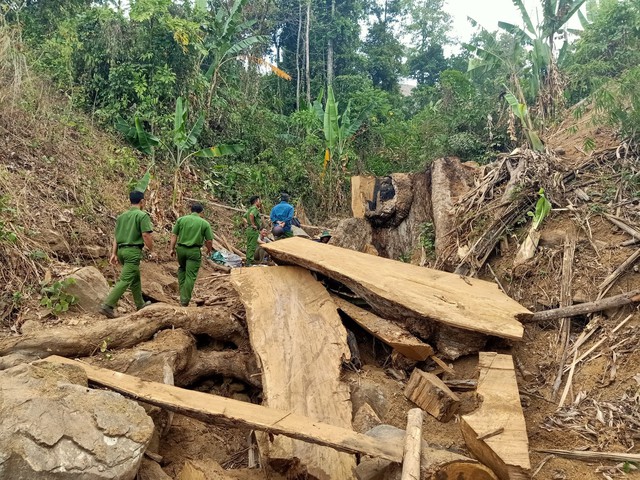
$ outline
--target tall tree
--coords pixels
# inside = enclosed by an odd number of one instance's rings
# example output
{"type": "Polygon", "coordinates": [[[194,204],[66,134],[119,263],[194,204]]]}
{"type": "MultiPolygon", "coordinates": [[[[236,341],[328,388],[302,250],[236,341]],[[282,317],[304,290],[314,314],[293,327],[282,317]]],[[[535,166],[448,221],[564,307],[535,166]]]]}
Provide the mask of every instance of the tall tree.
{"type": "Polygon", "coordinates": [[[390,92],[398,90],[398,82],[403,72],[403,61],[405,50],[399,39],[400,33],[396,23],[403,15],[405,6],[403,0],[377,0],[370,6],[371,12],[375,18],[369,29],[362,51],[367,55],[367,68],[375,86],[390,92]]]}

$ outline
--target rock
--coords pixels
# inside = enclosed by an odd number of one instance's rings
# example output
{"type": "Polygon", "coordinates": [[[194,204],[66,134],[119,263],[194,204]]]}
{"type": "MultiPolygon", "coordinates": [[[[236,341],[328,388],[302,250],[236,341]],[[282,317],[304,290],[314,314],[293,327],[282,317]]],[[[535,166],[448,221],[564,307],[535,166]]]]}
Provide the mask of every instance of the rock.
{"type": "Polygon", "coordinates": [[[78,252],[82,257],[94,259],[105,258],[109,256],[109,248],[96,245],[82,245],[78,248],[78,252]]]}
{"type": "Polygon", "coordinates": [[[25,364],[0,372],[0,472],[0,479],[23,480],[101,480],[134,480],[153,431],[153,423],[140,406],[115,392],[87,389],[87,379],[83,369],[79,367],[39,362],[34,364],[25,364]]]}
{"type": "Polygon", "coordinates": [[[373,381],[363,378],[360,382],[351,384],[351,398],[354,411],[358,411],[366,404],[368,404],[379,418],[384,418],[389,408],[388,402],[384,392],[380,389],[378,384],[373,381]]]}
{"type": "Polygon", "coordinates": [[[141,466],[138,472],[137,480],[172,480],[172,478],[162,470],[161,466],[156,462],[147,458],[143,458],[141,466]]]}
{"type": "Polygon", "coordinates": [[[77,306],[89,312],[96,312],[106,297],[109,293],[109,286],[105,278],[99,270],[92,266],[88,266],[80,269],[67,277],[75,280],[75,284],[68,287],[66,292],[75,296],[77,300],[77,306]]]}
{"type": "MultiPolygon", "coordinates": [[[[108,360],[108,365],[104,365],[104,359],[97,356],[82,359],[88,363],[98,366],[105,367],[118,372],[129,374],[148,381],[174,385],[174,376],[185,370],[191,360],[196,348],[196,341],[190,333],[182,329],[162,330],[156,334],[153,340],[141,343],[133,348],[119,351],[108,360]]],[[[169,430],[174,413],[149,404],[139,402],[151,418],[155,426],[154,434],[148,448],[152,452],[159,451],[162,436],[169,430]]]]}
{"type": "Polygon", "coordinates": [[[382,422],[378,416],[372,408],[368,403],[364,403],[358,410],[355,415],[352,423],[353,427],[353,430],[360,433],[364,433],[381,424],[382,422]]]}
{"type": "Polygon", "coordinates": [[[225,480],[235,478],[228,475],[222,467],[216,462],[212,460],[188,460],[185,464],[177,479],[178,480],[225,480]]]}

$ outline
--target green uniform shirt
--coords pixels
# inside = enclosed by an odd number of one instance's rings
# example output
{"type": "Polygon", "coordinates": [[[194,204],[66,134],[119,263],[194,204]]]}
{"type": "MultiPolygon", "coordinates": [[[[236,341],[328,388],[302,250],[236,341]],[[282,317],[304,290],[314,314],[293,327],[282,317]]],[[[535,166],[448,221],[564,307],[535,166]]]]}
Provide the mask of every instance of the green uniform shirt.
{"type": "Polygon", "coordinates": [[[178,237],[178,245],[190,247],[196,246],[200,247],[204,244],[205,240],[212,240],[213,236],[210,224],[207,221],[200,217],[198,213],[195,212],[179,218],[176,222],[173,228],[172,233],[178,237]]]}
{"type": "Polygon", "coordinates": [[[261,216],[258,209],[255,205],[252,205],[248,210],[245,215],[245,217],[247,221],[250,228],[253,228],[250,218],[250,215],[253,214],[254,216],[254,221],[258,231],[262,228],[261,220],[261,216]]]}
{"type": "Polygon", "coordinates": [[[142,233],[153,232],[153,226],[149,214],[133,206],[131,209],[118,216],[116,223],[115,235],[116,243],[120,246],[126,245],[129,246],[138,246],[143,247],[144,243],[142,233]]]}

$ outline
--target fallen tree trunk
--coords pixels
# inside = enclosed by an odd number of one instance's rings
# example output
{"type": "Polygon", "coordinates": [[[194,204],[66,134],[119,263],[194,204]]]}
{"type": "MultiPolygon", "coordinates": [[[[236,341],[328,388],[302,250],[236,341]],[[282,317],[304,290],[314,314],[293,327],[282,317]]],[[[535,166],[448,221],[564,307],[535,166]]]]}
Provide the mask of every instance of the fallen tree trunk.
{"type": "Polygon", "coordinates": [[[451,273],[429,269],[301,239],[291,238],[267,244],[263,247],[275,259],[281,262],[299,265],[327,276],[344,284],[370,304],[377,312],[390,319],[418,318],[425,322],[434,322],[451,327],[514,340],[522,340],[523,329],[518,319],[528,318],[531,313],[512,299],[503,294],[496,284],[476,279],[467,279],[451,273]]]}
{"type": "Polygon", "coordinates": [[[339,309],[355,322],[372,335],[408,358],[419,361],[423,361],[434,353],[433,348],[412,335],[407,331],[393,323],[380,317],[345,300],[338,296],[332,295],[332,299],[339,309]]]}
{"type": "Polygon", "coordinates": [[[523,323],[537,323],[588,314],[610,309],[617,308],[634,303],[640,302],[640,290],[635,290],[626,293],[594,301],[551,310],[547,310],[534,313],[531,318],[523,321],[523,323]]]}
{"type": "MultiPolygon", "coordinates": [[[[315,420],[347,429],[351,428],[352,410],[348,386],[340,380],[341,362],[350,358],[346,332],[336,308],[324,286],[313,278],[308,271],[298,267],[268,267],[233,270],[231,278],[246,308],[248,329],[251,345],[263,369],[263,405],[305,416],[315,420]]],[[[264,437],[258,439],[261,454],[274,466],[281,467],[297,459],[311,477],[352,479],[356,458],[327,448],[281,437],[271,441],[264,437]]]]}
{"type": "Polygon", "coordinates": [[[186,390],[176,387],[159,383],[145,381],[138,378],[57,356],[51,356],[45,361],[57,363],[77,365],[84,369],[91,383],[109,388],[131,398],[195,418],[204,422],[236,428],[251,429],[282,435],[353,454],[360,453],[401,463],[403,454],[402,442],[393,442],[383,441],[339,427],[323,423],[295,413],[279,410],[196,391],[186,390]]]}
{"type": "Polygon", "coordinates": [[[85,326],[45,328],[32,333],[0,339],[0,356],[12,354],[22,358],[44,358],[50,355],[73,356],[89,356],[96,352],[105,340],[109,349],[128,348],[147,340],[160,330],[168,328],[182,328],[194,334],[203,334],[215,339],[227,340],[239,346],[247,344],[246,334],[243,327],[224,306],[202,307],[175,307],[164,304],[154,304],[137,312],[114,319],[97,320],[85,326]]]}
{"type": "Polygon", "coordinates": [[[254,387],[261,388],[261,377],[262,373],[256,363],[255,355],[251,352],[247,352],[235,350],[225,350],[221,351],[207,350],[197,350],[186,369],[180,372],[176,377],[176,386],[187,386],[192,384],[201,378],[213,375],[219,375],[238,379],[254,387]]]}

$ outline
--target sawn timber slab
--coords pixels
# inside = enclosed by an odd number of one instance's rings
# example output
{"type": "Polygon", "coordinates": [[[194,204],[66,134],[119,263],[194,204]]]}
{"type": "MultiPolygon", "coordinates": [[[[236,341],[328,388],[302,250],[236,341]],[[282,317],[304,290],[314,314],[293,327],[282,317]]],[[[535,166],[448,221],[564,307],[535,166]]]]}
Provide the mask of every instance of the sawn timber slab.
{"type": "MultiPolygon", "coordinates": [[[[348,385],[340,381],[341,362],[351,356],[346,342],[347,333],[338,314],[337,309],[323,285],[313,278],[310,272],[299,267],[253,267],[233,270],[231,279],[245,307],[250,342],[262,368],[263,406],[303,415],[318,421],[351,430],[352,409],[348,385]]],[[[272,443],[264,438],[259,440],[260,454],[274,465],[297,458],[315,479],[354,479],[355,457],[329,448],[278,436],[272,443]]]]}
{"type": "Polygon", "coordinates": [[[477,393],[482,398],[482,404],[475,412],[461,417],[461,430],[466,443],[473,455],[495,472],[500,480],[522,480],[531,478],[528,438],[520,398],[512,356],[490,352],[479,352],[479,373],[477,393]]]}
{"type": "Polygon", "coordinates": [[[42,361],[73,365],[84,368],[90,383],[111,389],[128,397],[212,424],[242,429],[262,431],[277,435],[283,435],[315,444],[327,446],[340,451],[351,453],[362,453],[370,456],[382,458],[398,463],[402,463],[403,447],[401,442],[389,442],[366,436],[351,430],[320,422],[292,412],[283,411],[202,392],[194,391],[156,382],[146,381],[137,377],[90,365],[86,363],[53,355],[42,361]]]}
{"type": "Polygon", "coordinates": [[[433,349],[429,344],[423,342],[404,329],[389,321],[384,319],[337,296],[333,295],[331,297],[341,311],[368,332],[406,357],[418,361],[423,361],[435,353],[433,349]]]}
{"type": "Polygon", "coordinates": [[[334,246],[297,238],[290,238],[270,243],[263,246],[274,259],[282,263],[298,265],[323,274],[344,284],[368,302],[377,312],[390,319],[417,317],[458,328],[514,340],[522,340],[523,327],[519,320],[529,318],[532,313],[500,291],[498,286],[493,283],[374,256],[334,246]]]}

